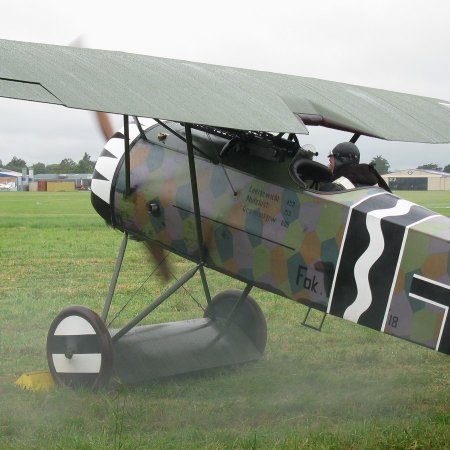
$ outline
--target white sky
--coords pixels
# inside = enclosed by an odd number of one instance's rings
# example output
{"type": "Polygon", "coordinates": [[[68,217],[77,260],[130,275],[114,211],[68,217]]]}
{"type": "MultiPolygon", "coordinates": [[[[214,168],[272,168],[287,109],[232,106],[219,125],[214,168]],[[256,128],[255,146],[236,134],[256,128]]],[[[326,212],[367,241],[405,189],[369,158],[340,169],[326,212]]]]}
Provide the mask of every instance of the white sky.
{"type": "MultiPolygon", "coordinates": [[[[450,0],[445,0],[303,0],[254,1],[174,0],[157,2],[148,0],[123,1],[109,0],[72,1],[50,0],[0,0],[0,38],[66,45],[81,35],[86,46],[166,57],[294,74],[406,92],[450,101],[450,0]]],[[[86,151],[95,160],[104,143],[91,112],[71,110],[63,107],[0,99],[0,159],[5,165],[14,156],[23,158],[30,165],[36,162],[57,163],[67,157],[78,161],[86,151]]],[[[392,169],[413,168],[420,164],[434,162],[444,166],[450,163],[450,144],[431,145],[389,142],[362,137],[358,142],[363,160],[367,162],[379,153],[389,160],[392,169]]],[[[327,153],[336,143],[349,139],[349,134],[310,127],[311,134],[301,138],[301,143],[313,143],[320,154],[319,161],[325,162],[327,153]]]]}

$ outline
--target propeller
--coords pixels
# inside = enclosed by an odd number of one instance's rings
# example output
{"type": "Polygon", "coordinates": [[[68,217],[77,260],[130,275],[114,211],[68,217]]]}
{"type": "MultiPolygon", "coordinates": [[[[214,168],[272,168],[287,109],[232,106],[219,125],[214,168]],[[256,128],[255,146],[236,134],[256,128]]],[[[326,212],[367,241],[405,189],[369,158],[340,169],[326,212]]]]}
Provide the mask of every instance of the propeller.
{"type": "Polygon", "coordinates": [[[157,269],[159,273],[166,282],[169,281],[171,274],[168,262],[166,261],[167,256],[166,252],[159,246],[153,243],[148,241],[144,241],[143,243],[152,259],[155,264],[157,264],[157,269]]]}
{"type": "MultiPolygon", "coordinates": [[[[156,264],[158,272],[166,282],[170,279],[171,272],[166,258],[167,256],[164,250],[158,245],[149,241],[142,241],[152,261],[156,264]]],[[[135,210],[136,217],[140,224],[145,226],[150,221],[147,201],[143,192],[135,192],[132,193],[133,202],[135,205],[134,212],[135,210]]]]}
{"type": "MultiPolygon", "coordinates": [[[[151,242],[144,241],[143,243],[151,259],[156,264],[158,272],[166,282],[170,279],[171,273],[166,259],[167,255],[161,247],[151,242]]],[[[101,131],[104,136],[106,141],[110,140],[114,134],[114,128],[109,114],[101,111],[95,111],[96,119],[101,131]]],[[[133,195],[133,200],[136,206],[135,210],[141,215],[141,220],[148,221],[149,219],[146,201],[142,205],[142,196],[133,195]]],[[[84,36],[79,36],[69,44],[72,46],[81,48],[84,47],[84,36]]]]}
{"type": "Polygon", "coordinates": [[[96,113],[97,121],[104,136],[107,141],[110,140],[114,133],[114,131],[111,120],[107,113],[103,112],[99,112],[97,111],[96,113]]]}
{"type": "MultiPolygon", "coordinates": [[[[146,241],[142,241],[151,259],[157,267],[158,272],[165,281],[169,281],[171,274],[167,260],[167,256],[164,250],[159,245],[146,241]]],[[[104,112],[96,112],[96,116],[98,124],[106,140],[109,140],[114,134],[114,129],[109,115],[104,112]]],[[[133,196],[133,201],[136,206],[135,210],[141,223],[145,223],[149,220],[147,203],[144,196],[134,193],[133,196]]]]}

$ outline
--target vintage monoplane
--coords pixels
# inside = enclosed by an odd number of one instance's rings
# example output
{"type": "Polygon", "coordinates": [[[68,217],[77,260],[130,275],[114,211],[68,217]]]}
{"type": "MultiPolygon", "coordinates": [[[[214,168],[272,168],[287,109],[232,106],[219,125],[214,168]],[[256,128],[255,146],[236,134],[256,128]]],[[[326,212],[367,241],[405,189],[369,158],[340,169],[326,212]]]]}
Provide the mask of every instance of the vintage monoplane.
{"type": "MultiPolygon", "coordinates": [[[[313,153],[301,145],[298,137],[308,133],[307,126],[322,126],[353,133],[352,143],[361,135],[388,140],[433,143],[450,143],[450,104],[441,100],[309,78],[115,52],[1,40],[0,45],[0,96],[56,104],[72,108],[122,114],[125,127],[110,138],[97,160],[92,182],[92,205],[108,224],[123,232],[123,239],[104,308],[100,315],[82,306],[67,307],[55,318],[48,333],[47,350],[50,371],[59,384],[97,386],[107,383],[113,373],[126,382],[255,360],[263,353],[267,338],[265,318],[249,291],[255,286],[320,311],[450,354],[450,219],[373,186],[328,193],[320,191],[320,185],[330,175],[327,168],[313,160],[313,153]],[[195,262],[194,267],[121,329],[109,330],[105,325],[129,236],[144,243],[159,262],[166,250],[195,262]],[[207,305],[204,318],[156,325],[137,325],[197,273],[201,278],[207,305]],[[243,291],[228,290],[211,297],[204,268],[212,269],[246,283],[243,291]]],[[[166,262],[161,262],[161,271],[167,275],[166,262]]]]}

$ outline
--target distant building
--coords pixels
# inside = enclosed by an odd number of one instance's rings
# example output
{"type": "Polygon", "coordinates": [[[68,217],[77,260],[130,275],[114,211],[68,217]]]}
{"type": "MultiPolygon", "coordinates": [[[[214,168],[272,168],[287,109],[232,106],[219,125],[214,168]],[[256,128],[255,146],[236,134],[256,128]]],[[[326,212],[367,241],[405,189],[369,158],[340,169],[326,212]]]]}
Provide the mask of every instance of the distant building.
{"type": "Polygon", "coordinates": [[[30,178],[29,187],[29,191],[49,191],[53,192],[62,191],[89,190],[92,179],[92,174],[37,174],[30,178]]]}
{"type": "Polygon", "coordinates": [[[32,177],[34,181],[60,181],[75,182],[76,187],[79,188],[82,186],[85,188],[89,188],[92,180],[92,173],[84,174],[71,173],[67,174],[36,174],[32,177]]]}
{"type": "Polygon", "coordinates": [[[450,173],[433,170],[415,169],[408,169],[382,175],[382,176],[392,190],[418,190],[441,191],[450,191],[450,173]]]}
{"type": "Polygon", "coordinates": [[[22,173],[17,172],[2,168],[0,168],[0,191],[17,191],[21,190],[40,191],[57,191],[86,190],[90,189],[92,178],[92,174],[34,174],[32,169],[29,169],[29,175],[26,168],[22,173]]]}
{"type": "Polygon", "coordinates": [[[17,172],[6,169],[0,168],[0,191],[15,191],[19,190],[19,189],[22,184],[22,173],[17,172]]]}

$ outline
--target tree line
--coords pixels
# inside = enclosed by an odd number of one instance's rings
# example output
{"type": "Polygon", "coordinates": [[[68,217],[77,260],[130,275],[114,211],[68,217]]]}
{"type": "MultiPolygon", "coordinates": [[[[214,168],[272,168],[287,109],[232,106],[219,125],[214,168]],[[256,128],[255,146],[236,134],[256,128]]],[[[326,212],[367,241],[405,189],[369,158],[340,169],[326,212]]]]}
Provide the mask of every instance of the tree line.
{"type": "Polygon", "coordinates": [[[0,167],[18,172],[22,172],[22,169],[26,167],[34,170],[34,174],[57,174],[80,173],[86,174],[94,172],[95,161],[92,161],[90,155],[85,152],[83,158],[77,163],[70,158],[65,158],[58,164],[46,164],[39,162],[29,166],[26,161],[15,156],[8,163],[3,166],[0,159],[0,167]]]}
{"type": "MultiPolygon", "coordinates": [[[[92,161],[90,156],[85,151],[83,158],[77,163],[70,158],[65,158],[58,164],[52,164],[46,165],[43,163],[39,162],[30,166],[22,159],[15,156],[3,167],[2,162],[0,159],[0,167],[21,173],[24,167],[28,167],[34,169],[34,174],[44,174],[42,173],[53,174],[82,173],[91,173],[94,171],[95,161],[92,161]]],[[[386,158],[379,154],[370,161],[374,164],[378,172],[383,175],[389,173],[390,169],[390,165],[386,158]]],[[[434,163],[429,163],[418,166],[417,169],[440,171],[450,173],[450,163],[443,168],[434,163]]]]}
{"type": "MultiPolygon", "coordinates": [[[[375,165],[376,169],[381,175],[386,174],[390,172],[390,165],[388,161],[383,156],[379,155],[371,159],[371,164],[375,165]]],[[[450,173],[450,164],[449,164],[442,168],[438,164],[432,163],[428,163],[426,164],[420,165],[415,169],[424,170],[432,170],[450,173]]]]}

